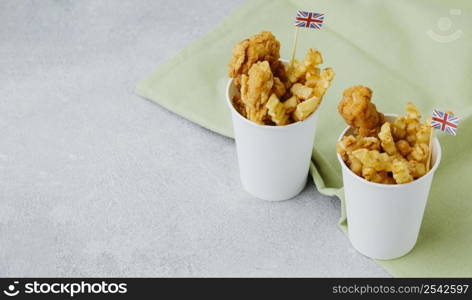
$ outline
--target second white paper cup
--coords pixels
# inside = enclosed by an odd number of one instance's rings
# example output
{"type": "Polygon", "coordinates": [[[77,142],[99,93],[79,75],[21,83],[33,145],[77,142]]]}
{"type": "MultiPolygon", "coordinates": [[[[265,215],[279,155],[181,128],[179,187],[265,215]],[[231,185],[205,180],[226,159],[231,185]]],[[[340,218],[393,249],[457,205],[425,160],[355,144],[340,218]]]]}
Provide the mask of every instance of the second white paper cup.
{"type": "MultiPolygon", "coordinates": [[[[432,162],[432,168],[428,173],[410,183],[393,185],[380,184],[367,181],[350,170],[338,153],[337,157],[342,168],[349,238],[354,248],[363,254],[371,258],[384,260],[397,258],[407,254],[415,246],[421,225],[433,177],[441,158],[441,150],[439,142],[435,137],[433,141],[432,162]]],[[[350,128],[344,130],[339,139],[345,135],[350,128]]],[[[394,116],[390,115],[387,119],[394,116]]]]}
{"type": "Polygon", "coordinates": [[[316,111],[304,121],[298,122],[283,126],[270,126],[260,125],[248,120],[238,113],[232,103],[233,96],[238,92],[231,79],[229,80],[226,93],[227,103],[231,111],[239,165],[241,182],[245,190],[254,196],[263,200],[278,201],[289,199],[300,193],[306,184],[314,141],[317,116],[316,111]]]}

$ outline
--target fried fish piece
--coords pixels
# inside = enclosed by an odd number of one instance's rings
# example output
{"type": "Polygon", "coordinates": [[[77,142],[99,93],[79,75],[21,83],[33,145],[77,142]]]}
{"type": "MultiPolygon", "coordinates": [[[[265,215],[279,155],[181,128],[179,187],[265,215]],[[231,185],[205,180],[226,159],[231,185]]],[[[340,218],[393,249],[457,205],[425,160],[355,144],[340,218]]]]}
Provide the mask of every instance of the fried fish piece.
{"type": "Polygon", "coordinates": [[[347,124],[355,128],[360,136],[376,136],[384,120],[384,115],[378,112],[375,105],[371,102],[372,94],[372,90],[364,86],[358,85],[345,90],[343,94],[343,97],[338,106],[338,110],[341,116],[343,117],[347,124]]]}
{"type": "Polygon", "coordinates": [[[242,75],[241,86],[241,100],[245,105],[247,117],[250,120],[260,124],[264,124],[263,120],[267,112],[266,104],[269,98],[274,82],[273,75],[271,71],[269,63],[265,61],[253,64],[247,75],[242,75]]]}
{"type": "Polygon", "coordinates": [[[228,66],[228,71],[229,77],[234,78],[240,75],[247,75],[253,64],[260,61],[267,61],[276,75],[279,77],[285,76],[285,70],[283,65],[279,60],[280,43],[270,31],[264,31],[240,42],[235,45],[232,51],[232,58],[228,66]]]}

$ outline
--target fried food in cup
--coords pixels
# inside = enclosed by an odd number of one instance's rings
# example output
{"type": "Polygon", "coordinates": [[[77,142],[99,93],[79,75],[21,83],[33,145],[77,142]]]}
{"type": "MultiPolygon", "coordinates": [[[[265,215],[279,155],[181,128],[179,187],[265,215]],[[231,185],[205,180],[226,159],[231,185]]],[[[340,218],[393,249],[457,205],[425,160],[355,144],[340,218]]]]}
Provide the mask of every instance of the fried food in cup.
{"type": "Polygon", "coordinates": [[[298,104],[295,110],[292,115],[294,120],[297,121],[302,121],[309,117],[317,108],[319,105],[321,101],[319,98],[313,97],[298,104]]]}
{"type": "Polygon", "coordinates": [[[286,66],[280,59],[280,44],[271,32],[264,31],[238,43],[233,48],[231,61],[228,66],[229,77],[233,78],[233,83],[240,93],[232,98],[235,109],[244,117],[261,125],[286,125],[298,121],[303,121],[316,111],[320,104],[335,75],[331,68],[320,69],[319,65],[324,62],[320,52],[312,48],[308,49],[307,54],[302,62],[295,59],[292,66],[286,66]],[[277,97],[268,102],[269,98],[273,93],[277,97]]]}
{"type": "Polygon", "coordinates": [[[301,99],[306,100],[312,95],[313,89],[304,85],[300,83],[296,83],[291,87],[290,91],[293,92],[291,93],[301,99]]]}
{"type": "Polygon", "coordinates": [[[278,98],[280,98],[284,96],[286,92],[286,89],[284,84],[279,77],[274,77],[274,82],[272,90],[278,98]]]}
{"type": "Polygon", "coordinates": [[[406,116],[398,116],[391,122],[386,122],[382,114],[377,112],[375,106],[370,102],[371,94],[370,89],[358,86],[346,90],[339,106],[340,114],[352,128],[354,132],[341,138],[336,145],[336,150],[346,164],[353,172],[371,182],[386,184],[402,184],[410,182],[427,174],[426,163],[429,154],[429,145],[431,130],[430,119],[421,124],[421,115],[418,109],[411,103],[406,103],[406,116]],[[372,117],[375,113],[378,117],[372,117]],[[366,115],[370,117],[361,117],[366,115]],[[356,101],[361,103],[355,104],[356,101]],[[363,109],[359,109],[362,105],[363,109]]]}
{"type": "Polygon", "coordinates": [[[393,163],[392,164],[392,173],[396,183],[400,184],[407,183],[413,181],[413,176],[411,175],[409,166],[407,161],[403,159],[394,159],[393,163]]]}
{"type": "Polygon", "coordinates": [[[406,157],[410,154],[412,150],[410,145],[406,140],[402,139],[401,139],[396,142],[395,143],[396,147],[398,150],[401,156],[406,157]]]}
{"type": "Polygon", "coordinates": [[[381,140],[381,145],[384,150],[390,155],[394,155],[397,153],[397,149],[391,132],[391,125],[389,122],[385,122],[381,127],[380,131],[378,135],[380,140],[381,140]]]}
{"type": "Polygon", "coordinates": [[[300,99],[296,96],[294,95],[288,99],[284,102],[283,103],[286,109],[286,111],[287,115],[291,115],[295,110],[297,106],[300,102],[300,99]]]}
{"type": "Polygon", "coordinates": [[[276,94],[274,92],[270,97],[266,105],[266,106],[268,110],[268,114],[273,122],[277,125],[283,125],[287,124],[289,117],[290,116],[286,114],[286,108],[283,103],[280,102],[276,94]]]}

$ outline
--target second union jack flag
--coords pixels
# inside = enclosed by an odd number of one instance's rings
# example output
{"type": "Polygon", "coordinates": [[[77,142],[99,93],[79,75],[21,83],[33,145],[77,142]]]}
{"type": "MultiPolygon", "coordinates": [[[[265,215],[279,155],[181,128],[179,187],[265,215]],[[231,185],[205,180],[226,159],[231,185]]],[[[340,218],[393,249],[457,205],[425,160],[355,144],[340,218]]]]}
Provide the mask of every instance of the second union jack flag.
{"type": "Polygon", "coordinates": [[[324,14],[302,11],[298,10],[296,15],[294,23],[295,26],[316,29],[320,29],[324,21],[324,14]]]}
{"type": "Polygon", "coordinates": [[[454,136],[456,135],[457,129],[460,119],[460,118],[448,113],[440,111],[434,108],[431,123],[431,127],[442,131],[454,136]]]}

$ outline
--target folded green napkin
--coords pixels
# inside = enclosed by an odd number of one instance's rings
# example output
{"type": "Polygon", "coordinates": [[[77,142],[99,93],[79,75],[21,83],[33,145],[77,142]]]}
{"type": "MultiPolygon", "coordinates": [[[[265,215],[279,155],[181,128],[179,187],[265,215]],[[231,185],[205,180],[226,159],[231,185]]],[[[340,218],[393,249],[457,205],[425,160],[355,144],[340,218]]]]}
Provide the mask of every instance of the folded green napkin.
{"type": "MultiPolygon", "coordinates": [[[[136,90],[138,95],[155,101],[164,107],[202,126],[227,136],[232,136],[231,118],[225,102],[225,85],[227,81],[227,65],[233,45],[244,38],[264,30],[271,30],[282,43],[281,56],[289,59],[294,31],[292,23],[296,9],[300,9],[326,13],[326,21],[321,31],[302,29],[299,35],[298,58],[303,57],[308,47],[315,47],[322,52],[326,66],[332,66],[337,75],[321,106],[315,146],[310,170],[319,191],[327,195],[336,195],[343,201],[342,177],[335,153],[335,142],[345,124],[335,109],[344,89],[353,85],[362,84],[374,89],[373,99],[380,111],[388,113],[403,113],[406,101],[413,101],[428,118],[433,108],[453,111],[462,118],[457,137],[439,135],[443,151],[442,162],[435,176],[417,245],[412,252],[399,259],[377,262],[395,276],[472,276],[472,186],[471,182],[472,144],[472,41],[470,37],[472,25],[472,1],[412,0],[383,1],[375,0],[354,0],[282,1],[254,0],[246,3],[208,34],[188,47],[139,83],[136,90]]],[[[346,231],[347,225],[343,207],[340,225],[346,231]]]]}

